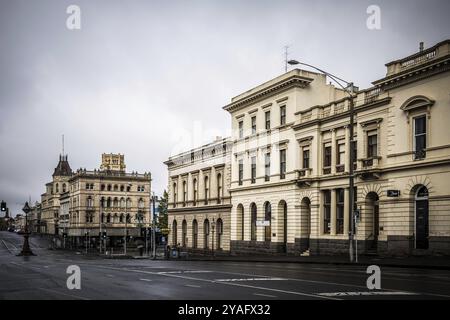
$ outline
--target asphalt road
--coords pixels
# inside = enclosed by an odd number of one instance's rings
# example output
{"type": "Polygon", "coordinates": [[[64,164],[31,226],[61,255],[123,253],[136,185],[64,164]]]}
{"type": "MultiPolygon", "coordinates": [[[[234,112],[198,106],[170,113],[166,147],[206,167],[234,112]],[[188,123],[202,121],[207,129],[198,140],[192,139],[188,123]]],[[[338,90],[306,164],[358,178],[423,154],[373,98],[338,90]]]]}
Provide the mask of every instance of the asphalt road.
{"type": "Polygon", "coordinates": [[[381,290],[369,290],[366,285],[367,276],[366,266],[346,266],[318,264],[196,261],[173,261],[134,259],[105,259],[98,257],[86,256],[82,253],[48,250],[45,244],[37,238],[31,238],[32,250],[38,255],[33,257],[18,257],[22,242],[22,237],[14,233],[0,231],[0,299],[72,299],[93,300],[106,299],[145,300],[178,299],[204,300],[217,299],[231,300],[310,299],[318,300],[351,299],[450,299],[450,271],[381,267],[381,290]],[[68,278],[67,268],[72,265],[78,265],[81,271],[81,289],[68,290],[66,283],[68,278]]]}

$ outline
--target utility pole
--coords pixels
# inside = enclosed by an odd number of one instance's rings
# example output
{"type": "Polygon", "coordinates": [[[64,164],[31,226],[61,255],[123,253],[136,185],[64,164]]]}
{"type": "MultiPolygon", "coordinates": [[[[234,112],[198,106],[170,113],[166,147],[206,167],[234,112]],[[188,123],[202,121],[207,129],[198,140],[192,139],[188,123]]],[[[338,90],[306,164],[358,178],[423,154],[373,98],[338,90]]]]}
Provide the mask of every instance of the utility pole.
{"type": "MultiPolygon", "coordinates": [[[[355,148],[354,133],[354,99],[352,94],[349,102],[350,122],[349,127],[350,143],[349,162],[349,209],[351,224],[349,239],[349,253],[350,261],[352,262],[354,261],[353,252],[353,242],[355,234],[355,228],[354,205],[354,152],[355,148]]],[[[351,94],[353,92],[353,83],[350,83],[351,94]]]]}
{"type": "Polygon", "coordinates": [[[156,238],[155,240],[156,234],[155,230],[156,226],[156,221],[155,207],[156,197],[153,191],[152,202],[152,208],[153,206],[152,215],[152,255],[153,259],[156,259],[156,238]]]}

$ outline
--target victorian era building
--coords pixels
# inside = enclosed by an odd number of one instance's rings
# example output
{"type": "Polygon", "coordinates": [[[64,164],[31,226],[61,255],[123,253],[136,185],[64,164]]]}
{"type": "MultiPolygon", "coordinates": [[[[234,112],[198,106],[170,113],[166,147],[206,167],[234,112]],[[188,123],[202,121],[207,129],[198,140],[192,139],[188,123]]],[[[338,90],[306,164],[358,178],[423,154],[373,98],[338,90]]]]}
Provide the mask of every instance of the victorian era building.
{"type": "MultiPolygon", "coordinates": [[[[231,141],[229,194],[231,198],[230,243],[223,242],[223,247],[229,247],[232,254],[348,254],[352,214],[350,209],[349,170],[351,165],[354,171],[355,210],[359,210],[355,231],[359,251],[365,253],[392,254],[450,254],[450,110],[450,39],[412,55],[386,64],[387,72],[385,77],[373,82],[373,87],[353,92],[354,112],[354,147],[350,148],[350,97],[345,91],[328,84],[324,74],[295,69],[235,97],[224,108],[232,117],[233,134],[231,141]],[[350,152],[355,162],[350,163],[350,152]]],[[[181,155],[178,165],[169,160],[170,219],[172,226],[172,243],[202,246],[196,239],[208,239],[205,232],[198,238],[197,224],[202,225],[196,218],[204,209],[205,188],[204,161],[204,147],[181,155]],[[187,239],[192,233],[192,242],[187,239]]],[[[229,227],[223,218],[225,231],[229,227]]],[[[209,189],[214,193],[216,184],[209,189]]],[[[215,179],[212,169],[210,178],[215,179]]]]}
{"type": "Polygon", "coordinates": [[[193,252],[209,253],[228,252],[230,248],[230,221],[231,201],[229,191],[231,179],[230,163],[231,149],[231,140],[219,138],[211,143],[171,157],[165,163],[169,172],[169,183],[168,190],[169,196],[168,211],[170,234],[169,244],[181,246],[186,250],[193,252]]]}
{"type": "Polygon", "coordinates": [[[85,169],[71,170],[66,156],[61,156],[60,161],[53,175],[53,181],[47,184],[47,192],[42,195],[42,218],[46,224],[46,233],[67,237],[68,242],[74,245],[81,245],[87,235],[93,245],[98,245],[100,232],[104,232],[104,243],[106,247],[120,245],[126,233],[129,237],[141,237],[141,228],[149,226],[151,222],[150,209],[151,177],[150,173],[139,174],[135,172],[127,173],[125,169],[124,156],[119,154],[103,154],[100,169],[91,171],[85,169]]]}
{"type": "Polygon", "coordinates": [[[231,251],[253,253],[253,252],[331,254],[348,252],[350,224],[348,174],[350,165],[354,165],[356,208],[362,212],[355,231],[360,251],[392,254],[429,253],[450,253],[450,130],[447,123],[450,118],[449,101],[450,85],[450,41],[448,40],[413,55],[387,64],[387,76],[374,82],[374,87],[359,91],[354,99],[356,112],[354,129],[356,148],[350,150],[349,121],[349,98],[342,91],[326,84],[324,75],[295,69],[234,98],[224,109],[231,113],[234,132],[231,168],[232,176],[230,191],[232,202],[231,229],[231,251]],[[355,164],[349,164],[349,152],[354,152],[355,164]]]}

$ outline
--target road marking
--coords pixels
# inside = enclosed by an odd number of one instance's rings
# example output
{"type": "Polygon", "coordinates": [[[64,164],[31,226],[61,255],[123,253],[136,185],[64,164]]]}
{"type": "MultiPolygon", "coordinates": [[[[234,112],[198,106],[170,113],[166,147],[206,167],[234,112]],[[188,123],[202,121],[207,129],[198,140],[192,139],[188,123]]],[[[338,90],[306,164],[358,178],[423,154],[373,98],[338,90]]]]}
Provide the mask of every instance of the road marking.
{"type": "Polygon", "coordinates": [[[364,296],[385,295],[420,295],[419,293],[400,291],[363,291],[361,292],[338,292],[322,293],[318,293],[318,295],[329,296],[364,296]]]}
{"type": "Polygon", "coordinates": [[[115,277],[115,276],[111,274],[107,274],[106,276],[113,278],[115,277]]]}
{"type": "Polygon", "coordinates": [[[212,271],[204,270],[183,270],[181,271],[170,271],[158,272],[158,274],[175,274],[192,273],[209,273],[212,271]]]}
{"type": "Polygon", "coordinates": [[[225,279],[216,279],[215,281],[223,282],[227,282],[244,281],[273,281],[286,280],[288,279],[273,277],[268,277],[264,278],[251,278],[225,279]]]}
{"type": "Polygon", "coordinates": [[[196,285],[186,284],[185,286],[187,287],[200,288],[202,287],[198,285],[196,285]]]}
{"type": "Polygon", "coordinates": [[[318,298],[333,300],[342,300],[334,297],[321,296],[316,294],[311,294],[293,291],[289,291],[285,290],[269,288],[241,284],[230,282],[218,282],[214,280],[204,279],[191,277],[172,274],[163,273],[146,271],[133,269],[126,269],[109,267],[112,269],[123,271],[129,271],[139,273],[158,275],[169,277],[173,277],[178,278],[190,280],[207,282],[212,283],[227,285],[236,286],[269,291],[278,292],[296,295],[318,298]]]}
{"type": "Polygon", "coordinates": [[[154,280],[142,278],[138,280],[149,282],[152,282],[154,280]]]}
{"type": "Polygon", "coordinates": [[[253,295],[265,297],[276,298],[276,296],[272,295],[257,293],[253,293],[253,295]]]}

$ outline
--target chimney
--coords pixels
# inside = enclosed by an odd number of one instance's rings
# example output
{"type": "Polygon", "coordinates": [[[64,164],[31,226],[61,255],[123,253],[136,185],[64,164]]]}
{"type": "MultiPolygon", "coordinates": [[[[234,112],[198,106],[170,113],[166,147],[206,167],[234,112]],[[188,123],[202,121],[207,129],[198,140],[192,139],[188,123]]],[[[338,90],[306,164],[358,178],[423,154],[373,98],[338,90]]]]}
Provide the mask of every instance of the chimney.
{"type": "Polygon", "coordinates": [[[424,49],[424,42],[420,42],[419,47],[419,52],[422,52],[424,49]]]}

